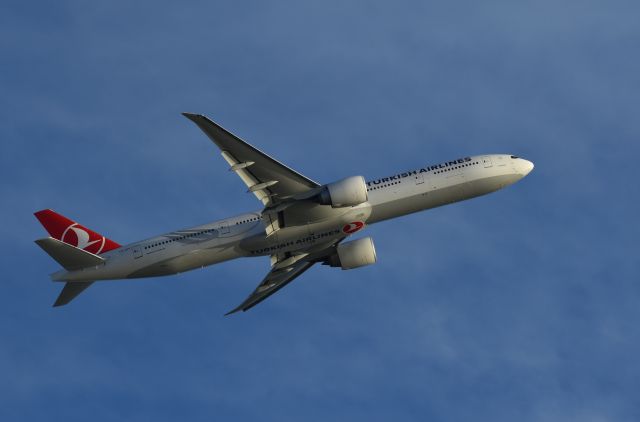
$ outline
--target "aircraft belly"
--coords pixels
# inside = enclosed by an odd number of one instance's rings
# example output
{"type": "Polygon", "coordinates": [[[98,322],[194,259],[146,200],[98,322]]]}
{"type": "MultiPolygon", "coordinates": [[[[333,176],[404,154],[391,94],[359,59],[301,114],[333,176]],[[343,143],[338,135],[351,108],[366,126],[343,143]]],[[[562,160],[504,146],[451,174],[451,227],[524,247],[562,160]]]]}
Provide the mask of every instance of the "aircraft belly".
{"type": "Polygon", "coordinates": [[[372,208],[372,214],[369,223],[371,224],[375,223],[399,216],[405,215],[424,210],[431,207],[429,204],[431,198],[427,198],[426,194],[418,194],[392,201],[375,204],[372,208]]]}
{"type": "Polygon", "coordinates": [[[205,249],[195,250],[182,255],[170,257],[160,261],[157,261],[141,268],[127,275],[127,278],[134,278],[151,277],[169,275],[187,271],[197,268],[203,267],[233,259],[241,256],[232,243],[228,245],[205,249]]]}
{"type": "Polygon", "coordinates": [[[442,179],[434,178],[429,190],[403,198],[372,205],[372,213],[369,220],[370,224],[396,217],[472,198],[493,192],[513,183],[519,179],[520,175],[508,173],[471,180],[466,180],[459,176],[454,178],[442,179]],[[452,183],[455,178],[459,183],[452,183]]]}
{"type": "Polygon", "coordinates": [[[99,266],[86,268],[74,271],[64,271],[53,274],[51,278],[55,281],[70,281],[68,282],[85,281],[112,280],[125,278],[130,270],[129,261],[126,261],[119,257],[116,257],[112,255],[104,264],[99,266]]]}
{"type": "Polygon", "coordinates": [[[521,176],[517,174],[507,173],[485,178],[477,179],[467,183],[469,196],[464,199],[468,199],[496,191],[504,187],[512,184],[521,179],[521,176]]]}

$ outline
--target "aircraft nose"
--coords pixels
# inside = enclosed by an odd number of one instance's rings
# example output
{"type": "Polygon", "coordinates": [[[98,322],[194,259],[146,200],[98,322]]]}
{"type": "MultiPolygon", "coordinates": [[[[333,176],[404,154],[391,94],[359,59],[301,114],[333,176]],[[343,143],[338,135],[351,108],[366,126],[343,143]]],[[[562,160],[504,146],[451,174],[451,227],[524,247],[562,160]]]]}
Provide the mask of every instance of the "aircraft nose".
{"type": "Polygon", "coordinates": [[[524,159],[520,159],[518,165],[518,171],[522,176],[523,177],[527,175],[533,170],[534,166],[534,164],[530,161],[524,159]]]}

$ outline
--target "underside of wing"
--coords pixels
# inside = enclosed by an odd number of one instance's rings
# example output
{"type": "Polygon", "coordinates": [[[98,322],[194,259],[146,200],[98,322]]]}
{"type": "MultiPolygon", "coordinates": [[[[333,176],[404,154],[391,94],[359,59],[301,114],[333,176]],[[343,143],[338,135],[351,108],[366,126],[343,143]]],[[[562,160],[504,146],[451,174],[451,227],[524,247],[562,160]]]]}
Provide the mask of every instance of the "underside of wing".
{"type": "Polygon", "coordinates": [[[281,269],[272,269],[249,297],[238,306],[226,314],[227,315],[240,311],[246,311],[264,300],[285,286],[313,266],[314,262],[304,261],[300,261],[292,266],[281,269]]]}
{"type": "Polygon", "coordinates": [[[326,243],[322,245],[317,245],[313,250],[293,255],[288,254],[271,256],[271,270],[250,296],[237,307],[225,315],[228,315],[240,311],[246,311],[264,300],[282,288],[302,274],[317,262],[325,262],[327,258],[335,253],[335,247],[343,239],[339,239],[330,243],[326,243]]]}
{"type": "Polygon", "coordinates": [[[266,206],[271,206],[295,195],[301,194],[319,186],[319,184],[288,167],[232,134],[203,115],[187,113],[182,114],[195,123],[219,148],[223,157],[230,166],[230,170],[235,171],[247,186],[249,192],[253,192],[260,201],[266,206]]]}

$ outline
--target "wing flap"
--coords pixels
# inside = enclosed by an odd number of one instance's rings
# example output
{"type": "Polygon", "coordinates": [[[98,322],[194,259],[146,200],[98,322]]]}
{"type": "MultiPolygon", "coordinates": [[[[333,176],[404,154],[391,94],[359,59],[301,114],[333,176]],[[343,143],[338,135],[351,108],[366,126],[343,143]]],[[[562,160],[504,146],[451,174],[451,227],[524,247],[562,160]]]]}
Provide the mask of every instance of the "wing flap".
{"type": "MultiPolygon", "coordinates": [[[[251,191],[251,187],[259,184],[260,183],[246,168],[256,163],[254,162],[239,162],[233,155],[226,151],[222,151],[221,155],[230,166],[230,170],[235,172],[250,190],[251,191]]],[[[269,204],[269,199],[270,191],[262,190],[257,191],[255,190],[251,192],[265,205],[269,204]]]]}

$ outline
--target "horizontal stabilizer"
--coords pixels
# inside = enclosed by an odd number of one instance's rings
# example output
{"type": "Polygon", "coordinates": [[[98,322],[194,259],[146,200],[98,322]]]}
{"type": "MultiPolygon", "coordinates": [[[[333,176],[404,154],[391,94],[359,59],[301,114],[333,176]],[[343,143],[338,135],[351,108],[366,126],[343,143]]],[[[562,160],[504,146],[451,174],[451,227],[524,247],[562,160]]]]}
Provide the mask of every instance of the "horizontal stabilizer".
{"type": "Polygon", "coordinates": [[[96,255],[53,238],[45,238],[34,241],[64,268],[69,271],[90,267],[98,266],[104,263],[104,259],[96,255]]]}
{"type": "Polygon", "coordinates": [[[90,281],[86,282],[67,282],[58,297],[53,306],[56,307],[66,305],[91,285],[94,281],[90,281]]]}

